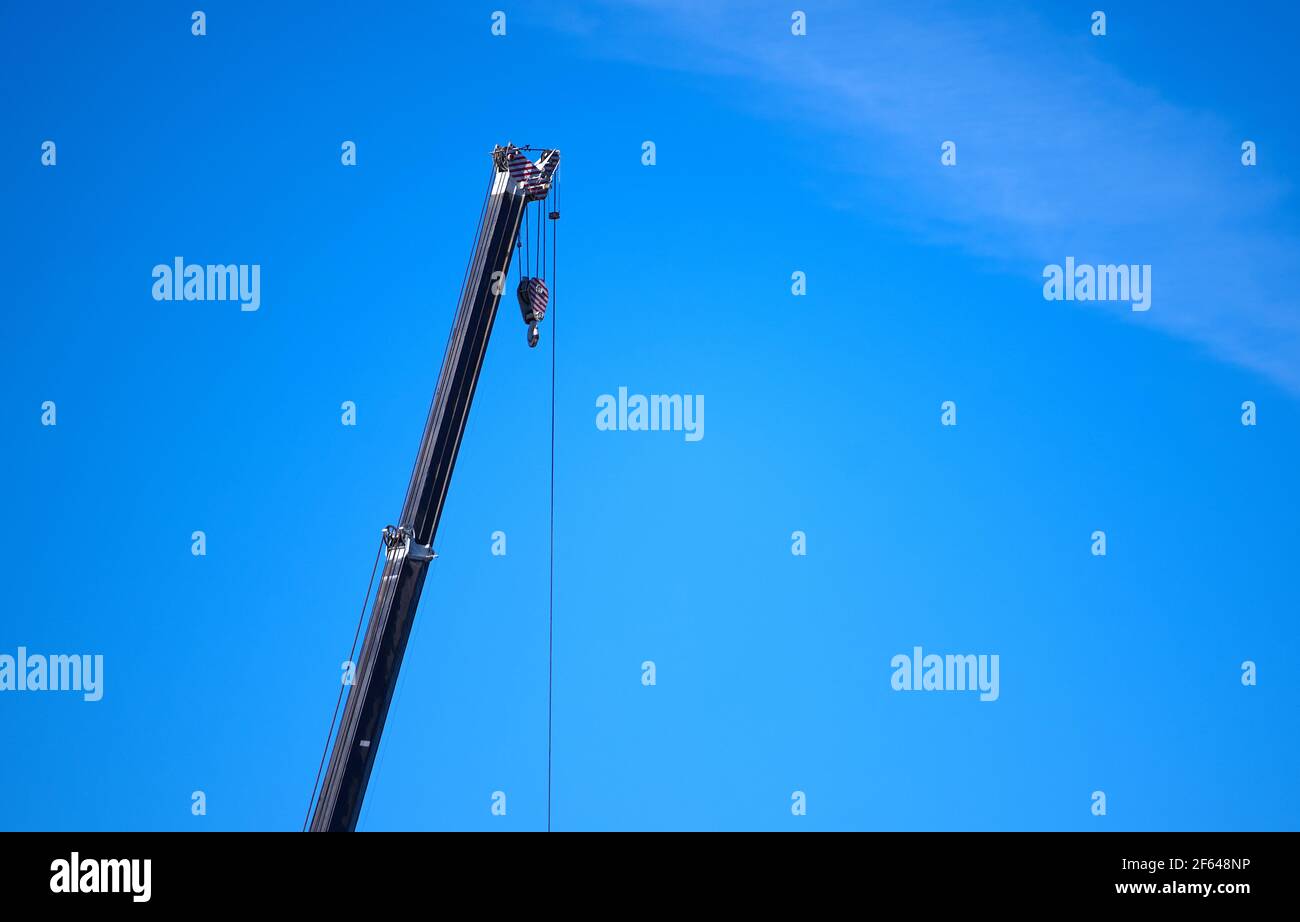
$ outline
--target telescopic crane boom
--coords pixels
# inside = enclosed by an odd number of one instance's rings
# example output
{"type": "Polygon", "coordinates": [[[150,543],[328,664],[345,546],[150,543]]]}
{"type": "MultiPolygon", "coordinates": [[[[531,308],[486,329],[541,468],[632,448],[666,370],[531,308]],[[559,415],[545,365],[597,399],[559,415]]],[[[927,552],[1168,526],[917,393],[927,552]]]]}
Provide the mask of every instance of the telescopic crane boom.
{"type": "MultiPolygon", "coordinates": [[[[493,149],[494,171],[442,367],[398,525],[384,528],[384,566],[349,694],[311,820],[311,831],[351,831],[355,830],[428,569],[434,556],[433,544],[488,343],[528,203],[546,200],[559,162],[559,150],[543,150],[535,163],[520,149],[510,145],[493,149]]],[[[537,345],[537,325],[545,314],[549,295],[543,279],[523,277],[517,292],[530,346],[537,345]]],[[[549,219],[559,219],[558,211],[550,211],[549,219]]]]}

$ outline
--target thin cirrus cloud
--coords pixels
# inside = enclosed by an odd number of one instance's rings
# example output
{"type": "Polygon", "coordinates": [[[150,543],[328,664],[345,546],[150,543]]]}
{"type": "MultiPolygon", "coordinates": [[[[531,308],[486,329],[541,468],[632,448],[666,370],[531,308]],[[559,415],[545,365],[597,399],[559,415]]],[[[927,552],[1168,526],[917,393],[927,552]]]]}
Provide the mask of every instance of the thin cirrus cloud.
{"type": "MultiPolygon", "coordinates": [[[[609,53],[641,63],[719,77],[735,104],[824,137],[863,181],[853,193],[872,205],[872,213],[930,243],[959,246],[1026,280],[1026,292],[1040,296],[1042,267],[1071,255],[1082,263],[1152,264],[1152,310],[1132,317],[1197,344],[1218,358],[1254,370],[1300,396],[1300,239],[1286,201],[1291,189],[1262,167],[1246,168],[1239,163],[1243,135],[1222,115],[1172,104],[1155,88],[1131,81],[1092,47],[1086,18],[1069,33],[1040,15],[992,16],[943,4],[867,7],[857,4],[820,6],[809,12],[808,36],[792,37],[789,10],[648,0],[611,35],[601,17],[576,15],[560,24],[609,53]],[[940,143],[957,142],[958,166],[939,166],[940,143]]],[[[1128,314],[1127,303],[1088,306],[1128,314]]]]}

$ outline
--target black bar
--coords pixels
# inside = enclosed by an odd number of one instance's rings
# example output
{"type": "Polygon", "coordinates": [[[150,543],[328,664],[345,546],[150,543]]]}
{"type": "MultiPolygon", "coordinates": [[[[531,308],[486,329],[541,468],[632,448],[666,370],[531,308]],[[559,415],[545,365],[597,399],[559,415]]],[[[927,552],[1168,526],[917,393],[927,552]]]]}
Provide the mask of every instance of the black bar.
{"type": "Polygon", "coordinates": [[[730,907],[761,902],[767,909],[786,900],[804,916],[813,907],[845,907],[851,914],[868,916],[897,901],[908,910],[902,919],[938,919],[935,909],[959,908],[961,918],[982,918],[1008,906],[1074,909],[1102,904],[1146,914],[1204,908],[1223,919],[1252,904],[1286,906],[1293,898],[1295,833],[883,833],[780,836],[727,835],[728,841],[662,842],[655,838],[625,836],[597,849],[568,837],[548,842],[543,855],[535,840],[464,835],[451,845],[428,834],[384,833],[355,837],[320,837],[249,833],[0,833],[0,890],[7,910],[33,902],[133,905],[132,892],[80,894],[57,892],[55,862],[92,859],[150,859],[149,903],[164,908],[202,904],[205,909],[286,906],[298,915],[321,908],[336,916],[342,909],[424,905],[431,896],[453,894],[503,904],[511,897],[587,898],[608,907],[612,899],[650,892],[664,906],[721,896],[730,907]],[[684,852],[665,870],[661,859],[666,846],[684,852]],[[1162,862],[1164,867],[1125,867],[1125,862],[1162,862]]]}

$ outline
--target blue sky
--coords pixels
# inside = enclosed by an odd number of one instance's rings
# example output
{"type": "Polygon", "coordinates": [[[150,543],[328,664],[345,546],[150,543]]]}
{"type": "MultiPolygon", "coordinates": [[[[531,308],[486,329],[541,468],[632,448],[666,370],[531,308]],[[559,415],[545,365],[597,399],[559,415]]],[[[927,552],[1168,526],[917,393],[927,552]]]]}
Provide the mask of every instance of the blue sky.
{"type": "Polygon", "coordinates": [[[564,200],[555,306],[533,351],[507,303],[486,362],[360,828],[532,830],[546,827],[549,348],[558,343],[553,823],[557,829],[1295,829],[1300,818],[1295,559],[1300,364],[1294,102],[1296,13],[1286,5],[1106,4],[1108,35],[1089,35],[1090,4],[806,4],[808,35],[789,34],[790,5],[592,4],[385,5],[206,4],[208,35],[190,35],[190,4],[8,5],[1,14],[1,240],[10,282],[0,410],[7,438],[0,652],[103,653],[105,697],[0,692],[0,828],[293,829],[300,826],[380,528],[397,515],[435,381],[494,144],[509,140],[564,149],[564,200]],[[1041,270],[1066,258],[1153,265],[1152,309],[1043,300],[1041,270]],[[1000,700],[890,690],[890,657],[919,645],[928,652],[999,654],[1000,700]],[[152,266],[173,260],[261,264],[262,308],[151,300],[152,266]],[[705,395],[707,436],[597,430],[595,400],[617,390],[705,395]],[[358,166],[339,164],[341,141],[357,141],[358,166]],[[507,36],[490,35],[491,10],[505,7],[507,36]],[[357,402],[358,426],[340,426],[341,401],[357,402]],[[942,141],[958,143],[957,166],[939,166],[942,141]],[[940,426],[942,401],[957,402],[958,426],[940,426]],[[807,557],[790,554],[791,531],[808,533],[807,557]],[[1245,139],[1258,143],[1259,166],[1240,165],[1245,139]],[[1107,557],[1089,553],[1094,529],[1108,533],[1107,557]],[[1259,425],[1240,425],[1242,401],[1258,404],[1259,425]],[[1258,663],[1259,685],[1242,686],[1240,663],[1258,663]],[[208,556],[190,555],[193,530],[207,532],[208,556]],[[58,166],[40,166],[45,139],[57,141],[58,166]],[[40,425],[44,400],[58,403],[58,426],[40,425]],[[508,533],[508,556],[490,555],[494,530],[508,533]],[[790,295],[792,271],[807,272],[807,296],[790,295]],[[641,686],[642,661],[656,661],[658,685],[641,686]],[[1093,790],[1107,792],[1107,816],[1089,812],[1093,790]],[[489,814],[495,790],[508,793],[507,816],[489,814]],[[207,816],[190,815],[193,790],[206,792],[207,816]],[[807,792],[808,815],[791,816],[794,790],[807,792]],[[657,165],[641,165],[643,141],[656,142],[657,165]]]}

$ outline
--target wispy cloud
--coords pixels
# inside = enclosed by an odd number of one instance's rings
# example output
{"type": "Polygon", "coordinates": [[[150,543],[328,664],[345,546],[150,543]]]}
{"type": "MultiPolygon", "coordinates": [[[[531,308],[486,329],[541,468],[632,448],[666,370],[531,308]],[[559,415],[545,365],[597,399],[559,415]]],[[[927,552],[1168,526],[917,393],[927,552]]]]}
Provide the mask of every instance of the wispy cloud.
{"type": "Polygon", "coordinates": [[[619,7],[591,37],[607,50],[651,65],[705,73],[735,81],[737,103],[840,141],[844,168],[861,172],[858,194],[874,211],[925,240],[939,240],[979,253],[1037,286],[1041,267],[1072,254],[1082,262],[1151,263],[1156,281],[1153,308],[1133,319],[1198,343],[1220,358],[1256,370],[1300,395],[1300,241],[1287,202],[1290,189],[1261,167],[1246,169],[1239,162],[1241,135],[1223,117],[1173,104],[1155,87],[1140,85],[1102,58],[1084,20],[1069,33],[1031,12],[996,16],[944,4],[834,5],[811,9],[808,37],[790,37],[788,7],[756,12],[752,4],[712,5],[666,0],[619,7]],[[957,141],[960,165],[952,171],[938,167],[939,143],[957,141]],[[610,34],[611,19],[621,20],[620,34],[610,34]]]}

